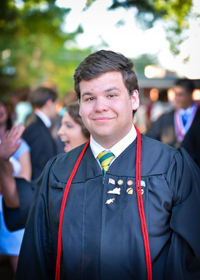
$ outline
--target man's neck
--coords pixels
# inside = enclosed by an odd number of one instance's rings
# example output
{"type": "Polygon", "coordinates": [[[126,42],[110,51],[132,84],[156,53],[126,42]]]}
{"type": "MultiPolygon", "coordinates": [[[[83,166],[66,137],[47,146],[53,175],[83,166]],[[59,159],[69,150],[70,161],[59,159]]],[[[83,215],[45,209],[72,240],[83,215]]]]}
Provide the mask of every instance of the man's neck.
{"type": "Polygon", "coordinates": [[[117,157],[135,140],[137,134],[134,126],[132,126],[132,127],[128,134],[119,141],[113,145],[114,146],[108,148],[95,141],[93,137],[91,136],[90,146],[95,157],[97,157],[98,154],[104,150],[111,150],[113,154],[117,157]]]}
{"type": "Polygon", "coordinates": [[[192,106],[193,104],[194,106],[194,101],[192,101],[183,108],[180,109],[186,110],[192,106]]]}
{"type": "Polygon", "coordinates": [[[96,142],[107,150],[111,148],[119,142],[129,134],[132,129],[133,125],[131,125],[131,126],[128,130],[127,128],[127,133],[125,135],[121,135],[119,132],[119,135],[105,137],[100,137],[93,135],[93,138],[96,142]]]}
{"type": "Polygon", "coordinates": [[[37,110],[39,109],[35,110],[35,114],[42,120],[47,127],[50,127],[51,125],[51,121],[49,117],[41,110],[37,110]]]}

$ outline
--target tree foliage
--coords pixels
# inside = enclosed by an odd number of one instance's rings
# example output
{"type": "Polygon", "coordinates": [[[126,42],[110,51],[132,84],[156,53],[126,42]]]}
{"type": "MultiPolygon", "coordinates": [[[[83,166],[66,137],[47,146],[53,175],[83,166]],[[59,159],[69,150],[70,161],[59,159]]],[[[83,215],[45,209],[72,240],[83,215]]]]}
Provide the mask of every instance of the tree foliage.
{"type": "MultiPolygon", "coordinates": [[[[67,33],[63,31],[63,26],[71,9],[61,8],[56,5],[56,0],[0,0],[0,90],[1,96],[9,93],[14,89],[26,86],[36,87],[48,81],[56,85],[58,89],[60,96],[62,96],[73,88],[73,78],[74,70],[83,59],[90,53],[95,50],[91,48],[83,50],[73,47],[68,47],[75,44],[76,36],[83,32],[81,25],[72,33],[67,33]]],[[[191,1],[182,1],[186,4],[182,6],[181,1],[175,0],[162,1],[160,0],[134,0],[118,1],[114,0],[110,9],[137,7],[138,11],[138,18],[148,26],[152,26],[153,22],[160,18],[166,19],[169,18],[174,18],[177,35],[182,29],[187,27],[185,20],[191,5],[191,1]],[[153,19],[144,15],[153,15],[153,19]],[[173,1],[174,5],[170,6],[173,1]]],[[[149,58],[144,56],[136,60],[134,59],[138,74],[142,73],[144,69],[145,63],[149,62],[149,58]]],[[[88,0],[86,7],[91,5],[95,0],[88,0]]],[[[171,31],[174,35],[174,26],[170,24],[171,31]]],[[[175,40],[172,35],[169,39],[175,40]]]]}
{"type": "Polygon", "coordinates": [[[73,88],[73,74],[75,68],[90,50],[81,51],[74,49],[67,50],[65,46],[67,42],[74,41],[76,36],[83,32],[80,25],[75,32],[68,34],[62,30],[62,25],[66,17],[71,9],[58,8],[55,4],[55,0],[41,1],[43,0],[26,0],[22,1],[6,0],[0,0],[0,79],[1,93],[8,92],[14,88],[26,85],[31,86],[36,86],[40,85],[45,81],[49,81],[57,85],[57,86],[62,95],[67,91],[73,88]]]}
{"type": "MultiPolygon", "coordinates": [[[[175,54],[179,54],[179,45],[184,41],[186,37],[184,31],[188,29],[189,25],[188,22],[188,18],[190,14],[193,5],[192,0],[113,0],[111,6],[107,9],[114,10],[122,7],[126,9],[132,8],[136,8],[137,12],[136,16],[137,20],[142,26],[144,28],[151,28],[154,24],[158,20],[162,19],[165,23],[166,36],[170,43],[171,51],[175,54]]],[[[88,0],[86,6],[88,7],[92,5],[92,3],[100,0],[88,0]]]]}

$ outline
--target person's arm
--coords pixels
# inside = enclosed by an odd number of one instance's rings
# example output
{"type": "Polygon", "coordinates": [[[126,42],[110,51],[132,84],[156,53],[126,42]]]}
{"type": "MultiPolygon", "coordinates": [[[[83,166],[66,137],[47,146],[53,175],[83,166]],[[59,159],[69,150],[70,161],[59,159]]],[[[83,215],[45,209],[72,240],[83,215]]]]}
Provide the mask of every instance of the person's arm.
{"type": "Polygon", "coordinates": [[[1,158],[0,160],[0,180],[1,192],[3,196],[5,202],[8,207],[14,208],[18,208],[19,206],[19,197],[15,180],[13,176],[12,175],[13,171],[12,164],[8,161],[3,161],[1,158]]]}
{"type": "Polygon", "coordinates": [[[28,151],[24,152],[18,159],[18,160],[21,165],[21,169],[18,175],[16,176],[18,177],[26,179],[28,181],[32,180],[31,179],[31,165],[30,152],[28,151]]]}
{"type": "Polygon", "coordinates": [[[12,207],[15,208],[19,207],[19,197],[17,189],[16,183],[12,175],[13,171],[12,165],[9,161],[9,158],[14,154],[21,144],[21,140],[19,143],[18,141],[22,134],[25,128],[20,126],[22,125],[20,124],[12,127],[11,130],[6,132],[4,136],[1,140],[0,149],[0,185],[2,194],[5,202],[8,207],[12,207]]]}

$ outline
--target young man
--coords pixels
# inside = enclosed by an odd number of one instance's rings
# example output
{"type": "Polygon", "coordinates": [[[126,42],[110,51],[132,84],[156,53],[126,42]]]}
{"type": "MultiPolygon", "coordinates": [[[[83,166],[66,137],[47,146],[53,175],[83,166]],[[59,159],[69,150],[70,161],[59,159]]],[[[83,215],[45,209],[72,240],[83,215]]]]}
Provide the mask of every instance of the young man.
{"type": "Polygon", "coordinates": [[[168,113],[163,114],[158,120],[154,122],[148,130],[147,129],[146,135],[167,144],[177,148],[179,147],[190,129],[191,125],[196,124],[194,125],[199,125],[200,111],[197,104],[193,100],[192,94],[194,90],[194,85],[192,80],[186,79],[180,79],[176,81],[174,86],[175,98],[175,109],[168,113]]]}
{"type": "Polygon", "coordinates": [[[200,279],[200,247],[199,243],[200,227],[200,185],[199,169],[184,150],[179,151],[147,137],[141,135],[132,124],[132,118],[139,105],[138,84],[132,61],[120,54],[102,50],[87,57],[77,68],[74,76],[75,88],[80,104],[80,114],[85,125],[91,134],[90,142],[67,153],[59,155],[50,160],[38,181],[28,219],[21,251],[16,279],[80,279],[84,280],[93,279],[117,280],[126,279],[153,279],[200,279]]]}
{"type": "Polygon", "coordinates": [[[26,128],[23,134],[23,137],[30,147],[31,149],[32,178],[32,180],[37,179],[42,172],[46,164],[51,158],[57,154],[56,145],[50,133],[51,121],[56,115],[56,109],[57,93],[53,90],[49,88],[43,87],[39,87],[32,92],[30,98],[34,111],[34,113],[30,115],[27,119],[25,124],[26,128]]]}

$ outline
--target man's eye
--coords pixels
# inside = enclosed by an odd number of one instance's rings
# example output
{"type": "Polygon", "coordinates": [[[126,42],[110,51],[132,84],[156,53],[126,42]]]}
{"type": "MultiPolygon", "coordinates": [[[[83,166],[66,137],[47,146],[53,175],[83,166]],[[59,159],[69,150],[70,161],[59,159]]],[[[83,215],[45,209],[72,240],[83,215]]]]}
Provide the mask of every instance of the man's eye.
{"type": "Polygon", "coordinates": [[[85,100],[87,101],[91,101],[95,99],[92,97],[90,97],[85,100]]]}
{"type": "Polygon", "coordinates": [[[108,97],[111,98],[115,97],[117,95],[113,94],[109,94],[108,97]]]}

